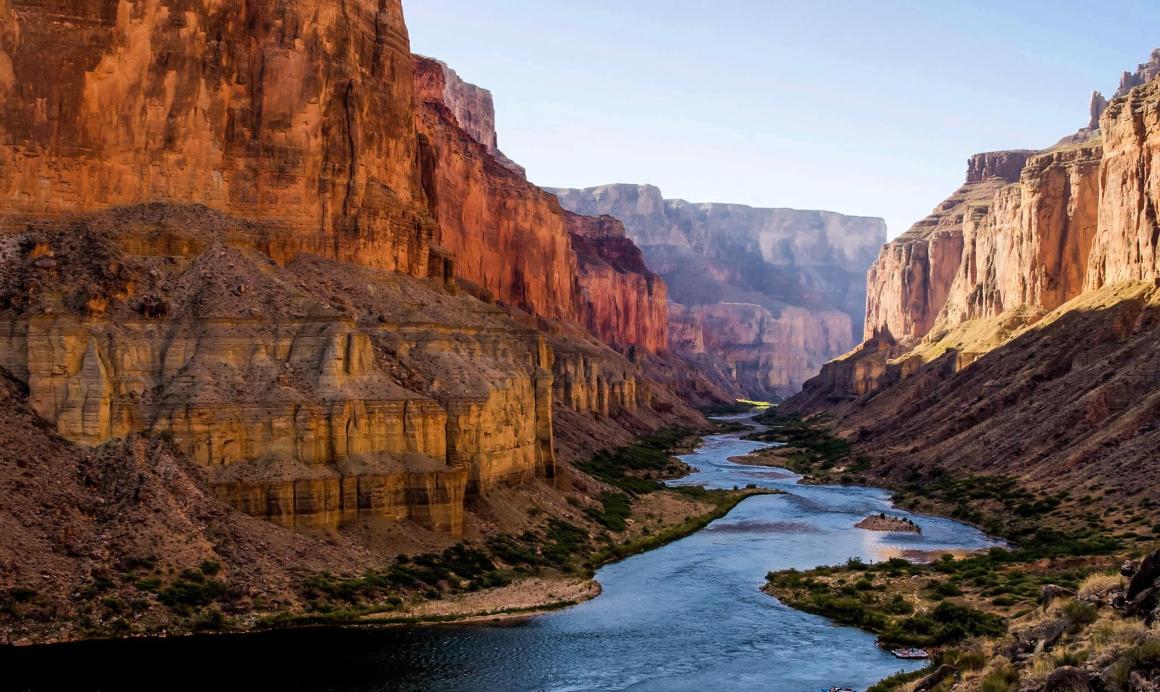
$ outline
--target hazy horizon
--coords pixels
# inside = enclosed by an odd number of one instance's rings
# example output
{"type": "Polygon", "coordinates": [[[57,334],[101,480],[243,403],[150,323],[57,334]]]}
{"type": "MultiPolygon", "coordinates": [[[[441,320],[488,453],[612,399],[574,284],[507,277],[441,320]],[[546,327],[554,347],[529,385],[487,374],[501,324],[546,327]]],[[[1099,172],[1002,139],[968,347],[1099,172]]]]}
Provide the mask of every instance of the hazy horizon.
{"type": "Polygon", "coordinates": [[[1160,7],[1137,2],[1024,2],[1015,7],[993,0],[952,5],[895,0],[873,3],[778,3],[726,0],[707,8],[703,3],[645,0],[632,3],[478,0],[469,6],[453,0],[404,1],[413,50],[445,61],[467,80],[494,92],[500,148],[528,170],[530,180],[544,187],[587,187],[615,183],[653,183],[669,198],[839,212],[885,218],[892,238],[921,218],[962,182],[968,156],[981,151],[1045,147],[1086,124],[1091,90],[1111,96],[1124,69],[1134,70],[1160,42],[1149,30],[1160,18],[1160,7]]]}

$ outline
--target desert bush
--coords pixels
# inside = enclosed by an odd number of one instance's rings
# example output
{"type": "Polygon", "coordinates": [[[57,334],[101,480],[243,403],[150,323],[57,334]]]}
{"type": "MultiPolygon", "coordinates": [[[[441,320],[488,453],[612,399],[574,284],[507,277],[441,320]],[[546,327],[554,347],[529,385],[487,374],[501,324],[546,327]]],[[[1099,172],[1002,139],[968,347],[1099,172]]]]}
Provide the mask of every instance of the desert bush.
{"type": "Polygon", "coordinates": [[[993,671],[983,678],[980,689],[984,692],[1009,692],[1015,688],[1019,682],[1019,673],[1010,666],[1004,666],[993,671]]]}

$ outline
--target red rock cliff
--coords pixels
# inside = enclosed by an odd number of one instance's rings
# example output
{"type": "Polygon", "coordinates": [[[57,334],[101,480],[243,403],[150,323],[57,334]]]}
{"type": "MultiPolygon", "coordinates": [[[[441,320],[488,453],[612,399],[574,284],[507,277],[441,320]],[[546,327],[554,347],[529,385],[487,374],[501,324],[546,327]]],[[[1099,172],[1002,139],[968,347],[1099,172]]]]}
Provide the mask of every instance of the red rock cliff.
{"type": "Polygon", "coordinates": [[[1125,97],[1112,101],[1101,120],[1104,143],[1104,155],[1100,173],[1099,222],[1090,256],[1085,284],[1088,289],[1131,279],[1156,279],[1160,274],[1160,221],[1157,216],[1157,206],[1160,202],[1160,176],[1152,165],[1160,152],[1160,82],[1153,81],[1131,90],[1125,97]]]}
{"type": "Polygon", "coordinates": [[[886,247],[869,275],[868,339],[883,336],[898,340],[891,348],[864,348],[827,366],[825,376],[810,383],[795,405],[809,408],[872,394],[922,370],[924,364],[940,360],[951,374],[972,364],[1045,317],[1101,291],[1120,296],[1123,283],[1160,279],[1160,225],[1155,212],[1160,186],[1150,167],[1160,143],[1160,70],[1155,59],[1128,77],[1118,96],[1099,113],[1098,129],[1086,128],[1041,152],[1004,152],[976,156],[970,163],[967,183],[925,220],[886,247]]]}
{"type": "Polygon", "coordinates": [[[462,82],[445,64],[416,55],[414,71],[418,129],[422,136],[423,183],[430,210],[437,222],[436,242],[454,257],[458,276],[481,287],[495,298],[539,317],[580,324],[609,344],[619,347],[639,346],[655,353],[665,349],[667,337],[664,285],[643,263],[640,252],[620,229],[609,227],[606,221],[575,216],[564,211],[555,197],[527,181],[522,173],[497,158],[491,100],[487,92],[462,82]]]}
{"type": "Polygon", "coordinates": [[[669,324],[666,284],[646,266],[641,250],[627,237],[622,222],[608,216],[590,217],[567,212],[567,219],[573,247],[579,262],[579,299],[580,316],[589,331],[605,342],[618,347],[641,347],[654,354],[667,349],[669,324]]]}
{"type": "Polygon", "coordinates": [[[247,218],[285,222],[287,229],[266,240],[266,249],[282,260],[301,250],[423,277],[432,230],[423,213],[411,91],[409,47],[400,0],[351,0],[340,5],[320,1],[212,2],[188,0],[169,2],[3,2],[0,6],[0,195],[6,213],[66,214],[149,201],[200,203],[247,218]]]}

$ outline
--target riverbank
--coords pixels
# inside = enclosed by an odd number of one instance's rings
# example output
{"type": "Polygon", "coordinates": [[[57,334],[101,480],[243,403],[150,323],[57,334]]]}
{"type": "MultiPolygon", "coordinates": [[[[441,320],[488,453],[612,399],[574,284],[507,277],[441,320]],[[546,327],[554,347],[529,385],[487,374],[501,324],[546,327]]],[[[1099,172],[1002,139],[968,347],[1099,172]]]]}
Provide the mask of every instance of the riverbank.
{"type": "MultiPolygon", "coordinates": [[[[600,586],[591,578],[598,567],[661,546],[694,533],[724,515],[749,496],[777,492],[755,488],[707,491],[701,488],[668,488],[664,481],[685,476],[693,470],[673,455],[695,452],[703,437],[698,431],[662,430],[625,447],[605,451],[578,465],[582,470],[565,466],[553,483],[524,488],[500,489],[476,510],[487,523],[469,526],[467,539],[435,551],[399,555],[380,567],[359,573],[302,572],[285,589],[299,605],[280,608],[233,592],[215,564],[167,578],[153,579],[135,573],[122,578],[138,586],[175,616],[158,625],[138,618],[138,624],[113,629],[91,619],[76,636],[63,631],[0,637],[0,644],[30,645],[99,639],[178,636],[200,633],[237,633],[308,626],[374,624],[417,625],[524,618],[581,603],[600,594],[600,586]]],[[[38,617],[35,599],[7,603],[0,592],[0,604],[9,614],[38,617]]],[[[109,613],[118,605],[107,597],[109,613]]]]}
{"type": "MultiPolygon", "coordinates": [[[[460,594],[447,599],[426,602],[396,611],[367,614],[362,620],[378,624],[396,624],[419,625],[514,622],[579,604],[601,595],[601,585],[593,578],[535,576],[519,580],[509,585],[476,593],[460,594]]],[[[663,526],[659,531],[641,534],[629,540],[603,549],[594,554],[590,562],[592,570],[647,551],[656,549],[700,531],[714,521],[726,515],[745,499],[756,496],[782,494],[776,490],[752,488],[735,491],[706,491],[698,493],[699,488],[684,488],[671,491],[661,491],[662,495],[671,494],[682,498],[701,495],[711,506],[709,510],[663,526]]]]}
{"type": "Polygon", "coordinates": [[[897,507],[974,523],[1012,544],[980,553],[942,556],[926,563],[897,558],[870,565],[854,559],[843,565],[771,572],[762,590],[787,605],[877,634],[881,646],[928,646],[934,654],[930,668],[885,680],[872,690],[947,689],[1007,689],[1023,682],[1025,689],[1040,689],[1048,677],[1064,667],[1086,666],[1083,679],[1120,675],[1108,665],[1133,666],[1135,647],[1160,647],[1145,625],[1110,607],[1115,598],[1095,591],[1123,588],[1116,567],[1155,548],[1155,542],[1126,529],[1122,518],[1092,516],[1081,503],[1068,502],[1066,497],[1044,495],[1012,478],[999,476],[952,477],[944,473],[928,478],[874,475],[874,462],[858,455],[855,446],[830,434],[825,421],[766,416],[767,429],[750,437],[785,445],[749,455],[749,464],[785,466],[802,475],[807,483],[881,485],[892,489],[897,507]],[[1109,651],[1103,642],[1110,632],[1132,632],[1109,651]]]}

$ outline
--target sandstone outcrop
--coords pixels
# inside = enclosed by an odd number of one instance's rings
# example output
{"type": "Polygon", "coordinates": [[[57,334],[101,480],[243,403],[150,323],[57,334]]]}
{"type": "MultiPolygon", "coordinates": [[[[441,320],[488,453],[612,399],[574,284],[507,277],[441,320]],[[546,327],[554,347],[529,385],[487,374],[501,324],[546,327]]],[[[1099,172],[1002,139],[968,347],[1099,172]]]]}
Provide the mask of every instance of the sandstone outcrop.
{"type": "Polygon", "coordinates": [[[280,268],[263,255],[226,246],[217,232],[189,232],[239,224],[219,214],[150,206],[91,216],[65,228],[32,226],[8,238],[12,254],[4,276],[4,368],[28,384],[30,405],[64,437],[90,446],[138,433],[171,435],[176,447],[210,470],[211,482],[238,508],[281,524],[332,527],[366,513],[460,532],[465,492],[481,495],[499,483],[525,481],[552,473],[551,402],[551,353],[540,335],[466,295],[450,296],[402,275],[301,257],[280,268]],[[199,248],[187,254],[127,255],[122,247],[199,248]],[[162,217],[180,221],[180,226],[151,225],[162,217]],[[63,277],[88,280],[70,284],[63,277]]]}
{"type": "Polygon", "coordinates": [[[715,379],[720,388],[736,388],[757,398],[779,398],[790,395],[828,359],[850,348],[864,313],[863,275],[886,236],[882,220],[786,209],[757,209],[739,205],[693,204],[680,200],[665,200],[655,186],[612,185],[584,190],[554,190],[565,207],[580,214],[607,214],[623,221],[631,238],[641,247],[650,267],[664,278],[668,286],[671,343],[675,351],[715,379]]]}
{"type": "Polygon", "coordinates": [[[980,153],[969,160],[967,182],[928,216],[885,246],[871,267],[868,274],[865,337],[885,331],[900,341],[910,343],[922,337],[932,328],[950,293],[963,252],[963,227],[968,219],[975,220],[986,215],[998,190],[1018,180],[1023,164],[1032,152],[1026,151],[980,153]]]}

